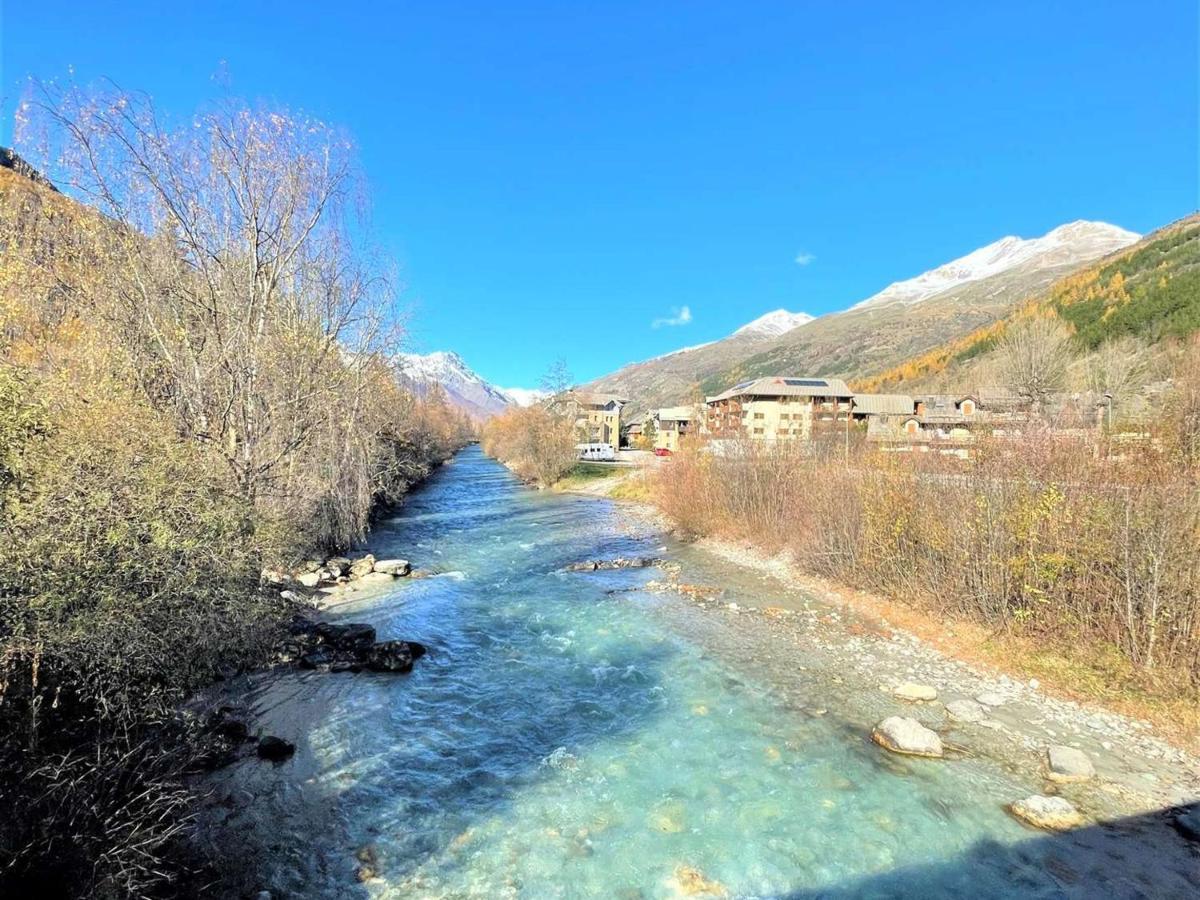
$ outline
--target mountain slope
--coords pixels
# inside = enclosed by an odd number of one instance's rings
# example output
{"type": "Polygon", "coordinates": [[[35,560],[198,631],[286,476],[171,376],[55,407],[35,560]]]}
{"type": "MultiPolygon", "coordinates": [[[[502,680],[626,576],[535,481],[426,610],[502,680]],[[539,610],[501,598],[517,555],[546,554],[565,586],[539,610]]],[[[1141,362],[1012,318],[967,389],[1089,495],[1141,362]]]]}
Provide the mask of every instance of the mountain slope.
{"type": "Polygon", "coordinates": [[[1005,238],[916,277],[893,284],[844,312],[826,315],[777,335],[737,333],[708,346],[627,366],[593,383],[595,389],[623,393],[633,398],[635,409],[651,408],[713,394],[738,381],[782,373],[858,378],[885,370],[922,353],[1000,319],[1021,302],[1046,289],[1058,279],[1137,240],[1137,235],[1105,223],[1073,222],[1036,239],[1005,238]]]}
{"type": "Polygon", "coordinates": [[[859,381],[856,386],[865,391],[926,387],[935,379],[971,386],[978,371],[988,362],[998,338],[1011,323],[1024,316],[1053,313],[1073,329],[1079,353],[1089,352],[1108,340],[1132,335],[1151,346],[1200,331],[1200,215],[1193,215],[1153,232],[1134,245],[1065,277],[1002,319],[925,352],[871,378],[859,381]]]}
{"type": "Polygon", "coordinates": [[[723,339],[680,349],[642,362],[627,365],[615,373],[592,382],[588,387],[600,392],[621,394],[632,399],[625,415],[636,417],[647,410],[700,397],[698,383],[748,356],[782,336],[808,327],[815,318],[805,313],[794,313],[781,309],[766,314],[742,326],[723,339]]]}
{"type": "Polygon", "coordinates": [[[518,400],[503,390],[489,383],[476,373],[454,352],[439,351],[428,354],[403,353],[397,354],[403,376],[420,395],[436,384],[443,390],[451,403],[476,421],[481,421],[504,411],[514,404],[519,405],[518,400]]]}

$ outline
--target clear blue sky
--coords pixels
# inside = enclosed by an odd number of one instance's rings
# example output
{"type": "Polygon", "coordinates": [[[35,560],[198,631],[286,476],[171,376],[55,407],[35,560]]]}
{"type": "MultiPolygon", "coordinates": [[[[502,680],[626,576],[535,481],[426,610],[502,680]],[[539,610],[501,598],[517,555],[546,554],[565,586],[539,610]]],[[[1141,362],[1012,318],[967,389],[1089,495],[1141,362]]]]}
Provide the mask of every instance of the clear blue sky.
{"type": "Polygon", "coordinates": [[[105,76],[151,93],[162,108],[185,113],[213,94],[212,75],[225,60],[237,93],[301,108],[347,127],[357,139],[373,192],[374,223],[383,246],[399,260],[405,299],[413,309],[412,350],[455,349],[492,382],[529,386],[561,355],[580,379],[594,377],[628,362],[713,338],[772,308],[828,312],[1006,234],[1034,236],[1073,218],[1101,219],[1144,232],[1197,208],[1197,2],[816,3],[678,2],[275,3],[267,0],[99,3],[18,0],[3,5],[1,69],[5,143],[25,77],[60,78],[72,65],[79,81],[105,76]],[[651,326],[686,305],[689,324],[651,326]]]}

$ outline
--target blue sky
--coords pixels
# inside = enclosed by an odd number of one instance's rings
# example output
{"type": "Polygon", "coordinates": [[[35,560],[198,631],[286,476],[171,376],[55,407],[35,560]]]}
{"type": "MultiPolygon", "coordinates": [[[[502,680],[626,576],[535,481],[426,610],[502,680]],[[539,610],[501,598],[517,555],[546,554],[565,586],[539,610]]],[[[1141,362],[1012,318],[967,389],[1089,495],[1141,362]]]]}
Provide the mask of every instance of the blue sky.
{"type": "Polygon", "coordinates": [[[5,1],[0,21],[1,143],[11,138],[12,111],[26,77],[59,78],[72,66],[80,82],[104,75],[153,95],[160,107],[184,114],[215,93],[212,77],[224,61],[237,93],[300,108],[347,127],[355,137],[372,187],[374,230],[400,268],[404,301],[412,309],[410,350],[454,349],[494,383],[530,386],[560,356],[582,380],[625,363],[717,337],[773,308],[829,312],[1006,234],[1038,235],[1070,219],[1102,219],[1142,232],[1197,209],[1197,13],[1195,1],[944,3],[477,2],[369,3],[184,2],[73,3],[5,1]]]}

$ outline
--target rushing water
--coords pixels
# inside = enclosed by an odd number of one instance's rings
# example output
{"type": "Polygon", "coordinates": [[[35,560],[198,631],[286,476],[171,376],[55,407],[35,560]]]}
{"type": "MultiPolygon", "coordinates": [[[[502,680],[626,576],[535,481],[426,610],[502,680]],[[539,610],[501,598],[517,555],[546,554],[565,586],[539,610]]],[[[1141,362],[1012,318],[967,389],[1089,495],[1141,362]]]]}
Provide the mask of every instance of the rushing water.
{"type": "MultiPolygon", "coordinates": [[[[722,583],[731,599],[762,606],[771,588],[755,577],[740,581],[697,552],[623,529],[621,510],[609,502],[530,491],[476,450],[468,450],[436,476],[372,534],[371,549],[379,556],[404,556],[439,576],[398,582],[392,592],[338,607],[334,619],[375,623],[381,638],[412,637],[431,647],[410,677],[300,673],[274,679],[254,699],[268,729],[298,742],[297,757],[278,767],[248,759],[217,777],[217,788],[241,809],[224,826],[239,847],[259,853],[260,885],[288,897],[670,897],[707,887],[734,896],[1091,896],[1100,860],[1122,852],[1121,834],[1104,832],[1074,839],[1040,839],[1004,815],[1002,804],[1032,791],[983,760],[924,761],[890,757],[865,739],[869,725],[888,705],[856,682],[870,673],[835,673],[743,620],[638,587],[662,573],[653,569],[585,574],[564,574],[562,566],[580,559],[655,552],[668,554],[684,567],[684,580],[722,583]],[[370,861],[378,876],[358,884],[356,851],[370,861]]],[[[1144,876],[1121,863],[1101,874],[1110,896],[1140,896],[1144,876]]],[[[1170,870],[1148,895],[1187,894],[1187,865],[1170,870]]]]}

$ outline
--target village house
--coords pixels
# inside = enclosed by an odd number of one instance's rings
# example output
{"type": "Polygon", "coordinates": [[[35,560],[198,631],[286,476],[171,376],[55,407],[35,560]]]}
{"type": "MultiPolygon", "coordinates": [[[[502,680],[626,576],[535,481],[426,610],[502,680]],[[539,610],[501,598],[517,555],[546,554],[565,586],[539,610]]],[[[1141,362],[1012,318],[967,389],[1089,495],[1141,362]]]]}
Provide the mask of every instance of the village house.
{"type": "Polygon", "coordinates": [[[617,447],[621,433],[621,413],[628,400],[612,394],[591,393],[572,391],[568,398],[577,406],[576,426],[584,443],[607,443],[617,447]]]}
{"type": "Polygon", "coordinates": [[[635,421],[625,426],[623,435],[622,446],[627,447],[638,447],[644,435],[645,429],[644,423],[635,421]]]}
{"type": "Polygon", "coordinates": [[[654,449],[667,451],[673,453],[679,451],[681,438],[692,432],[696,418],[695,410],[689,405],[658,409],[654,414],[654,449]]]}
{"type": "Polygon", "coordinates": [[[755,440],[808,440],[821,433],[848,427],[851,418],[853,393],[843,380],[793,377],[765,377],[741,383],[718,395],[707,398],[704,431],[711,438],[726,439],[745,436],[755,440]]]}
{"type": "Polygon", "coordinates": [[[866,421],[874,417],[887,416],[910,416],[914,414],[917,402],[910,395],[890,394],[855,394],[852,403],[851,415],[856,422],[866,421]]]}

